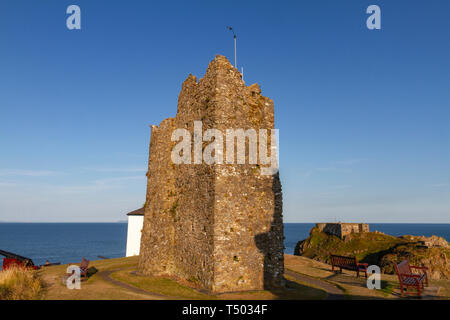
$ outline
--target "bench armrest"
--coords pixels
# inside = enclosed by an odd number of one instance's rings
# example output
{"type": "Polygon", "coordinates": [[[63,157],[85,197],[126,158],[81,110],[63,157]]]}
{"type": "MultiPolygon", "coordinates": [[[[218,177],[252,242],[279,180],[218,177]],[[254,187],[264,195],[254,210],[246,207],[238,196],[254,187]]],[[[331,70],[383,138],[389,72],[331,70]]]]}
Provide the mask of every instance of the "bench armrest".
{"type": "Polygon", "coordinates": [[[428,270],[428,268],[427,267],[415,266],[410,266],[410,268],[415,269],[424,270],[428,270]]]}

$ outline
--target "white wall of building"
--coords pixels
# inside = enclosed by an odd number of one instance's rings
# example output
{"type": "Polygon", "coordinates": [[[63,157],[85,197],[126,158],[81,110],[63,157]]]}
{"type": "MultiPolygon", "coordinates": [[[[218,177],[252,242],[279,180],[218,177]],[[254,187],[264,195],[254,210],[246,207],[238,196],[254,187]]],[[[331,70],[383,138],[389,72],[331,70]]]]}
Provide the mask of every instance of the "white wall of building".
{"type": "Polygon", "coordinates": [[[126,253],[126,257],[132,256],[139,255],[140,249],[141,231],[143,227],[143,222],[144,216],[140,215],[129,215],[128,218],[127,240],[126,253]]]}

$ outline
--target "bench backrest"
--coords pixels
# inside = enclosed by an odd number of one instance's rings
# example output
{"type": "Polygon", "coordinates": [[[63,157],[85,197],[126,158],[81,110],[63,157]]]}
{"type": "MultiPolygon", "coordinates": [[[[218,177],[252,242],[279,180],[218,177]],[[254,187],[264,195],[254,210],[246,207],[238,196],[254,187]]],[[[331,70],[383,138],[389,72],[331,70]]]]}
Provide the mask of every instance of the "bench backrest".
{"type": "Polygon", "coordinates": [[[83,258],[81,263],[80,265],[80,269],[84,270],[88,268],[89,262],[89,260],[87,260],[84,258],[83,258]]]}
{"type": "Polygon", "coordinates": [[[409,274],[413,273],[411,271],[410,265],[408,260],[405,260],[398,264],[394,264],[396,272],[400,282],[402,281],[402,277],[401,274],[409,274]]]}
{"type": "Polygon", "coordinates": [[[357,261],[356,257],[351,257],[334,255],[330,255],[330,257],[332,264],[342,266],[355,266],[357,265],[357,261]]]}

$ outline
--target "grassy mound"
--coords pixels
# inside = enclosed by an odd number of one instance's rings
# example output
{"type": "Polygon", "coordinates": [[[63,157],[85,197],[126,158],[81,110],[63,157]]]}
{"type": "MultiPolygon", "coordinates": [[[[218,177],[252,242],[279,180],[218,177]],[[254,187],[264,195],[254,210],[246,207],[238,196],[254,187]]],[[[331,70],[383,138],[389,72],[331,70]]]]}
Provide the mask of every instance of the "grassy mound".
{"type": "Polygon", "coordinates": [[[303,256],[317,260],[322,262],[329,263],[330,258],[330,254],[350,256],[356,256],[359,261],[363,261],[372,264],[378,263],[383,255],[394,247],[398,245],[406,243],[406,241],[396,237],[378,233],[360,233],[349,235],[343,240],[336,236],[330,235],[320,231],[315,226],[310,233],[310,237],[297,243],[294,254],[303,256]]]}
{"type": "Polygon", "coordinates": [[[430,248],[424,247],[420,241],[416,241],[406,238],[400,238],[380,233],[372,233],[374,232],[352,234],[347,236],[342,240],[335,236],[326,234],[315,227],[310,231],[310,236],[306,239],[297,243],[294,254],[303,256],[323,262],[329,263],[330,258],[330,254],[349,256],[355,256],[359,261],[380,266],[383,273],[394,274],[394,264],[406,259],[410,259],[410,264],[429,267],[431,279],[450,279],[450,250],[447,248],[430,248]]]}
{"type": "Polygon", "coordinates": [[[25,269],[16,267],[17,268],[11,268],[7,270],[0,271],[0,300],[33,300],[39,298],[43,287],[40,279],[35,271],[25,269]]]}

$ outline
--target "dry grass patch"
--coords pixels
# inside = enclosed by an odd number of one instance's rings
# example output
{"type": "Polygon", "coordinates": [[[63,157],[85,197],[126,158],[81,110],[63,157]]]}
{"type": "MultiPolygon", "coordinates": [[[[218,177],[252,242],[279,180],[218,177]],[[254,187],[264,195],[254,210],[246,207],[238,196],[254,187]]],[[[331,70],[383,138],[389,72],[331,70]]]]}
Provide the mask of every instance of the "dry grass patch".
{"type": "MultiPolygon", "coordinates": [[[[153,297],[147,295],[135,293],[125,289],[116,286],[104,280],[96,273],[89,276],[88,280],[81,281],[81,290],[69,290],[62,281],[63,276],[66,274],[68,266],[74,264],[79,265],[80,262],[43,268],[39,272],[44,283],[43,299],[48,300],[142,300],[153,299],[153,297]]],[[[89,264],[89,268],[94,268],[101,271],[111,270],[124,267],[137,267],[138,257],[132,257],[130,258],[120,258],[92,261],[89,264]]]]}
{"type": "MultiPolygon", "coordinates": [[[[297,256],[285,254],[285,268],[290,270],[332,283],[341,287],[345,292],[347,299],[390,299],[399,298],[399,285],[397,275],[381,274],[381,290],[369,290],[366,285],[366,279],[363,277],[357,278],[354,271],[343,270],[342,274],[332,272],[331,266],[324,263],[301,256],[297,256]]],[[[440,287],[439,296],[434,298],[441,299],[450,299],[450,280],[430,280],[430,287],[440,287]]]]}
{"type": "MultiPolygon", "coordinates": [[[[290,270],[322,280],[338,286],[344,291],[347,299],[370,299],[379,298],[383,299],[387,298],[391,298],[392,282],[393,277],[389,275],[389,281],[382,281],[382,290],[369,290],[366,285],[366,280],[363,276],[357,279],[355,271],[343,270],[343,274],[336,274],[331,270],[331,266],[321,262],[300,256],[289,255],[285,254],[285,267],[290,270]]],[[[388,280],[383,277],[386,275],[382,275],[383,279],[388,280]]]]}
{"type": "Polygon", "coordinates": [[[32,300],[39,299],[43,288],[41,280],[37,273],[33,270],[29,270],[17,267],[13,267],[6,270],[0,271],[0,300],[32,300]]]}

